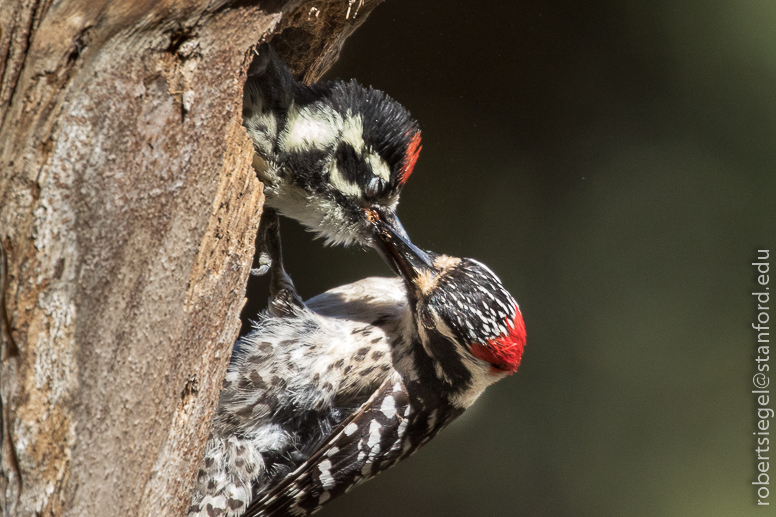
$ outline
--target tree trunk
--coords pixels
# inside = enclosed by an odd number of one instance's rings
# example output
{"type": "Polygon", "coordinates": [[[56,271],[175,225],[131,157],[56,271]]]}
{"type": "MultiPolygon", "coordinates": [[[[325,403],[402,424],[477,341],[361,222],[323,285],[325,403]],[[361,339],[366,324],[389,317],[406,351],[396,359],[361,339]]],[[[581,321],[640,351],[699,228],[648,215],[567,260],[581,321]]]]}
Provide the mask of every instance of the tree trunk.
{"type": "Polygon", "coordinates": [[[2,277],[2,360],[0,380],[2,446],[0,492],[3,515],[182,515],[189,505],[189,490],[206,441],[221,381],[237,334],[262,203],[261,187],[251,167],[253,148],[241,124],[242,87],[255,44],[269,38],[300,79],[316,80],[335,59],[343,42],[380,0],[212,1],[11,0],[0,3],[0,241],[4,250],[2,277]]]}

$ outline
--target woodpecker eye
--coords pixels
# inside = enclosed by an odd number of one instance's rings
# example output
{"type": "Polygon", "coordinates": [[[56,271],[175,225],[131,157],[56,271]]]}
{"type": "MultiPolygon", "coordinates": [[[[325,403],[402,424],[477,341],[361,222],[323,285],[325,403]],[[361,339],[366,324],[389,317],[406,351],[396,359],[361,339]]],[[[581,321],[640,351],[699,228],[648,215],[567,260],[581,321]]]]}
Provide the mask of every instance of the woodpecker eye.
{"type": "Polygon", "coordinates": [[[365,189],[365,193],[366,197],[371,198],[375,198],[379,197],[385,187],[385,183],[382,179],[377,177],[373,177],[367,185],[365,189]]]}
{"type": "Polygon", "coordinates": [[[426,328],[431,329],[435,327],[434,319],[432,314],[432,310],[427,306],[422,306],[419,311],[419,318],[422,325],[426,328]]]}

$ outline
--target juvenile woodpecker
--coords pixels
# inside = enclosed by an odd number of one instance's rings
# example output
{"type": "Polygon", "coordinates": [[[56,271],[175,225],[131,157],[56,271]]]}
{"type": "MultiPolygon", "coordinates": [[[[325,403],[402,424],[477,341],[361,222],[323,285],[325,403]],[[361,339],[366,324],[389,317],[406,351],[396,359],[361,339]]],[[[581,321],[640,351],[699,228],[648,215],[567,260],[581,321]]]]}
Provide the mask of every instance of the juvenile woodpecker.
{"type": "Polygon", "coordinates": [[[326,503],[412,454],[470,406],[487,386],[517,370],[525,343],[525,326],[517,303],[488,268],[473,259],[451,257],[421,251],[389,226],[377,221],[375,232],[377,248],[403,278],[369,278],[328,291],[302,304],[282,269],[275,238],[268,239],[273,256],[270,310],[260,315],[252,332],[238,342],[225,379],[206,452],[199,471],[189,516],[307,516],[326,503]]]}
{"type": "Polygon", "coordinates": [[[421,148],[420,131],[416,122],[404,107],[381,91],[364,87],[353,81],[329,81],[308,85],[295,81],[289,70],[268,44],[262,44],[249,70],[243,96],[243,123],[254,145],[255,152],[253,165],[264,186],[265,206],[275,208],[283,215],[297,220],[331,244],[358,244],[369,246],[373,245],[371,226],[365,215],[365,209],[376,211],[386,223],[403,232],[395,214],[400,192],[412,172],[421,148]]]}

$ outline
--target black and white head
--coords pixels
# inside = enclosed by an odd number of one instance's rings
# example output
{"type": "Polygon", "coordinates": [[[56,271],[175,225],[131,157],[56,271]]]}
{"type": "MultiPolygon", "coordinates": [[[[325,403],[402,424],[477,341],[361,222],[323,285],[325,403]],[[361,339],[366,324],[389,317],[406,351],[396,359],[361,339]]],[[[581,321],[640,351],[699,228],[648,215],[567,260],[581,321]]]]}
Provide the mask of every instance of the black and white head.
{"type": "Polygon", "coordinates": [[[462,408],[468,407],[488,385],[516,371],[520,363],[526,340],[525,326],[518,304],[491,270],[476,260],[468,258],[457,258],[421,250],[402,235],[376,220],[375,231],[378,252],[406,282],[412,312],[420,339],[426,354],[431,360],[435,375],[452,395],[450,399],[453,404],[462,408]]]}
{"type": "Polygon", "coordinates": [[[372,229],[364,210],[375,210],[388,224],[395,221],[394,228],[403,233],[395,212],[401,190],[412,172],[421,150],[421,136],[417,123],[403,106],[380,90],[362,86],[355,81],[330,81],[307,85],[294,81],[286,66],[267,45],[258,50],[264,61],[250,70],[244,98],[244,122],[258,155],[253,164],[265,184],[266,204],[297,220],[331,244],[353,244],[372,245],[372,229]]]}

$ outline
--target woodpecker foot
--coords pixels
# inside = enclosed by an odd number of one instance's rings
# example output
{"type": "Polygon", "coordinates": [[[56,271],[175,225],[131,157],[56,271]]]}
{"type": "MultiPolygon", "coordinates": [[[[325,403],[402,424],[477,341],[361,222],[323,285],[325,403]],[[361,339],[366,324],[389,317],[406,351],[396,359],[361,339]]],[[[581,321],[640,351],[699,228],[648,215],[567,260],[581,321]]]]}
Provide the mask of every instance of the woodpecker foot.
{"type": "Polygon", "coordinates": [[[277,213],[274,209],[265,207],[263,211],[259,226],[260,230],[260,236],[257,246],[257,258],[256,263],[257,267],[252,268],[250,271],[251,276],[262,276],[270,271],[274,261],[273,259],[279,259],[282,263],[282,253],[280,248],[279,225],[278,217],[277,213]]]}
{"type": "Polygon", "coordinates": [[[250,272],[251,276],[262,276],[269,272],[271,268],[272,264],[272,259],[269,254],[266,248],[266,234],[263,240],[264,249],[259,252],[258,263],[258,267],[252,268],[250,272]]]}
{"type": "Polygon", "coordinates": [[[271,271],[269,310],[273,315],[283,317],[296,315],[298,308],[306,308],[305,304],[296,291],[293,282],[283,267],[282,249],[279,228],[279,216],[273,208],[265,208],[260,224],[263,233],[258,262],[260,267],[252,269],[252,274],[264,275],[267,271],[271,271]]]}
{"type": "Polygon", "coordinates": [[[258,268],[252,268],[250,271],[250,275],[253,276],[262,276],[266,274],[269,271],[270,267],[268,266],[262,266],[258,268]]]}

